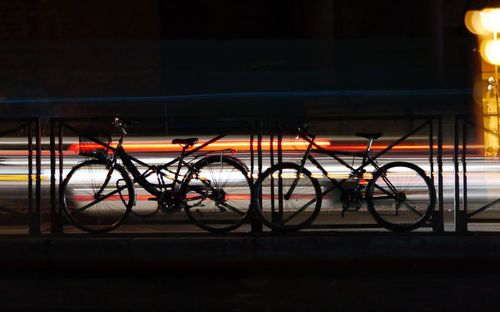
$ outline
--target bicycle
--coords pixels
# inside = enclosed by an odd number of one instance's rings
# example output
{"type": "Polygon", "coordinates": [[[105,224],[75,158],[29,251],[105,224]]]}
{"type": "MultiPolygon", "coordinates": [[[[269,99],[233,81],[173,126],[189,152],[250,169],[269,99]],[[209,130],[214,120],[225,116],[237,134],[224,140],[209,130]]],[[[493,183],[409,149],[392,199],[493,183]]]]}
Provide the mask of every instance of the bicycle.
{"type": "Polygon", "coordinates": [[[150,165],[128,154],[123,147],[123,140],[127,133],[127,125],[116,117],[113,124],[120,132],[116,147],[111,146],[111,138],[107,144],[95,138],[88,137],[97,148],[80,147],[80,153],[91,158],[74,166],[61,184],[61,203],[67,217],[79,229],[94,233],[108,232],[118,227],[127,218],[136,202],[136,192],[133,184],[138,184],[152,196],[147,199],[158,202],[158,209],[166,213],[170,213],[184,210],[189,219],[202,229],[212,232],[227,232],[235,229],[243,223],[249,214],[252,192],[251,184],[246,166],[235,157],[223,154],[223,150],[219,155],[204,153],[194,156],[193,154],[224,136],[220,135],[188,151],[192,147],[197,143],[198,138],[174,139],[172,143],[182,146],[181,155],[163,165],[150,165]],[[141,172],[136,165],[146,167],[145,171],[141,172]]]}
{"type": "Polygon", "coordinates": [[[373,142],[380,137],[382,133],[357,133],[356,136],[366,138],[368,142],[366,149],[362,152],[338,151],[327,150],[315,143],[315,136],[311,134],[305,129],[299,129],[298,136],[309,143],[300,163],[286,162],[272,166],[261,175],[255,184],[254,199],[257,217],[267,226],[275,230],[298,230],[311,224],[319,214],[321,208],[323,196],[335,189],[339,189],[342,206],[341,217],[348,211],[358,211],[362,206],[362,202],[366,201],[368,210],[378,224],[392,231],[408,231],[413,230],[424,224],[431,217],[436,201],[435,189],[431,180],[420,167],[411,163],[398,161],[379,166],[377,158],[381,153],[373,156],[371,150],[373,142]],[[327,155],[350,171],[347,179],[336,179],[325,169],[313,155],[314,152],[327,155]],[[319,182],[305,166],[308,160],[321,172],[322,176],[327,178],[332,185],[323,191],[319,182]],[[350,157],[361,160],[361,165],[357,167],[352,166],[340,157],[350,157]],[[366,171],[367,166],[373,166],[374,170],[370,180],[366,171]]]}

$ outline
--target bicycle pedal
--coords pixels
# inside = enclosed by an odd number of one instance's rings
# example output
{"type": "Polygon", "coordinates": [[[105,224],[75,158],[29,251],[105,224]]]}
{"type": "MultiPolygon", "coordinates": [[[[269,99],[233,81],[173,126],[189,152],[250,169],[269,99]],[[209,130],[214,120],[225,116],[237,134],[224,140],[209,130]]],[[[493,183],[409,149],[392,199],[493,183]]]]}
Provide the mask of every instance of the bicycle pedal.
{"type": "Polygon", "coordinates": [[[156,197],[152,197],[147,199],[149,201],[158,201],[160,200],[156,197]]]}

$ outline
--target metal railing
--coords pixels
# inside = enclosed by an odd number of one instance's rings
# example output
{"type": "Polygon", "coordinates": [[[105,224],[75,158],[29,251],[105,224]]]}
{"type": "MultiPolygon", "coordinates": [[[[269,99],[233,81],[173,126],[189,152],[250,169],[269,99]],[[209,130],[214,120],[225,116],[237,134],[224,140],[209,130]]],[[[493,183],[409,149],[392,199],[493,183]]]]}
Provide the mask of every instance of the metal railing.
{"type": "MultiPolygon", "coordinates": [[[[454,132],[453,155],[454,181],[454,204],[455,218],[454,223],[456,232],[465,232],[469,231],[471,225],[478,225],[487,223],[494,224],[500,224],[500,217],[493,211],[500,202],[500,198],[489,199],[490,196],[481,196],[481,200],[487,203],[481,202],[478,208],[478,204],[472,205],[469,190],[471,185],[468,176],[472,173],[468,171],[467,163],[471,156],[472,151],[471,147],[478,142],[471,142],[476,135],[471,135],[471,131],[478,130],[477,122],[473,121],[470,116],[460,115],[454,117],[454,132]]],[[[480,158],[484,158],[484,147],[481,142],[480,154],[480,158]]],[[[498,158],[498,156],[489,156],[491,162],[498,158]]],[[[489,185],[483,185],[484,189],[489,185]]],[[[489,181],[494,183],[494,180],[489,181]]]]}
{"type": "MultiPolygon", "coordinates": [[[[68,224],[62,210],[61,200],[63,196],[59,187],[64,179],[65,161],[65,149],[68,145],[64,137],[69,136],[85,137],[94,142],[99,143],[99,139],[88,133],[88,122],[92,121],[92,127],[103,125],[102,129],[110,135],[112,130],[111,123],[114,117],[104,118],[97,119],[81,118],[54,118],[50,120],[51,180],[50,186],[51,192],[50,201],[51,213],[51,233],[64,233],[64,224],[68,224]]],[[[168,134],[168,136],[186,134],[194,135],[198,134],[212,134],[217,133],[214,138],[202,144],[199,149],[204,153],[204,148],[228,135],[237,134],[248,136],[249,152],[252,156],[250,172],[251,178],[258,169],[254,164],[254,155],[258,155],[252,144],[259,135],[254,133],[256,126],[253,122],[233,121],[221,121],[216,124],[207,124],[200,120],[191,120],[184,122],[173,121],[163,117],[153,118],[131,118],[123,117],[124,120],[134,120],[129,127],[130,134],[140,135],[146,133],[150,135],[160,136],[168,134]],[[147,129],[152,123],[165,126],[163,129],[147,129]]],[[[166,219],[151,221],[152,219],[141,218],[135,220],[136,224],[169,224],[174,223],[179,224],[188,223],[188,220],[178,219],[170,221],[166,219]]],[[[252,227],[256,232],[259,225],[252,219],[252,227]]],[[[180,150],[175,152],[179,157],[180,150]]]]}
{"type": "MultiPolygon", "coordinates": [[[[97,123],[96,119],[84,118],[51,118],[46,126],[49,136],[50,164],[50,190],[48,207],[42,207],[41,165],[42,155],[41,123],[39,119],[8,120],[20,122],[18,126],[0,134],[2,136],[11,135],[17,131],[26,131],[27,145],[28,149],[27,160],[29,164],[27,178],[28,198],[27,213],[22,219],[22,223],[29,225],[29,234],[41,234],[43,208],[49,208],[43,216],[50,218],[50,233],[63,233],[63,226],[66,222],[61,209],[60,201],[61,195],[58,187],[64,179],[64,169],[66,144],[65,135],[78,130],[78,123],[91,121],[93,125],[97,123]]],[[[170,135],[192,134],[196,133],[205,134],[218,132],[227,133],[235,133],[248,139],[248,151],[245,155],[249,165],[250,176],[253,181],[261,175],[267,165],[271,166],[282,162],[289,155],[283,151],[283,140],[285,135],[290,135],[294,132],[292,125],[297,126],[297,121],[287,122],[276,122],[269,120],[254,120],[250,121],[236,120],[223,120],[215,124],[211,122],[204,123],[200,120],[191,120],[187,122],[172,120],[165,118],[143,118],[141,120],[152,120],[164,126],[164,130],[170,135]],[[264,140],[269,145],[269,149],[263,147],[264,140]]],[[[343,116],[325,119],[318,118],[307,120],[308,123],[316,124],[333,123],[346,123],[354,125],[352,129],[343,129],[343,134],[351,130],[355,131],[356,126],[370,121],[376,127],[377,123],[398,120],[403,122],[406,126],[405,134],[401,134],[381,150],[377,152],[377,157],[389,154],[398,146],[417,135],[425,138],[427,148],[419,155],[426,158],[429,166],[429,174],[437,189],[437,205],[429,225],[435,231],[444,231],[443,168],[443,136],[442,117],[432,116],[411,116],[373,117],[343,116]]],[[[311,229],[324,228],[369,228],[378,226],[373,224],[363,224],[337,223],[312,225],[311,229]]],[[[251,233],[257,233],[263,231],[263,227],[254,216],[249,220],[251,233]]],[[[105,123],[110,123],[111,118],[98,118],[105,123]]],[[[154,128],[150,127],[140,133],[146,133],[154,128]]],[[[336,130],[329,129],[328,136],[336,130]]],[[[0,210],[8,211],[5,207],[0,206],[0,210]]],[[[455,153],[459,152],[455,146],[455,153]]]]}
{"type": "MultiPolygon", "coordinates": [[[[27,172],[8,172],[2,176],[8,183],[14,181],[21,182],[26,181],[27,194],[22,193],[22,197],[26,196],[26,212],[23,208],[24,204],[18,197],[8,203],[7,197],[16,196],[20,195],[18,191],[14,191],[10,188],[3,188],[4,192],[0,201],[0,223],[10,226],[27,226],[29,234],[36,235],[41,233],[42,206],[41,201],[41,126],[39,118],[21,118],[17,119],[9,118],[1,118],[2,128],[0,132],[0,137],[15,137],[20,139],[13,152],[19,152],[19,155],[14,159],[27,162],[27,172]]],[[[12,233],[12,229],[4,231],[0,228],[0,233],[12,233]]],[[[9,164],[5,164],[5,168],[8,168],[9,164]]],[[[2,165],[0,161],[0,168],[2,165]]]]}
{"type": "MultiPolygon", "coordinates": [[[[333,122],[354,123],[354,127],[364,122],[370,121],[385,122],[399,120],[418,123],[397,138],[375,154],[373,158],[378,158],[389,153],[403,143],[417,134],[421,135],[425,134],[427,138],[427,157],[429,168],[429,175],[433,184],[437,190],[437,204],[429,223],[423,225],[431,227],[433,231],[444,232],[444,206],[443,183],[443,140],[442,117],[430,116],[418,116],[414,117],[402,116],[380,117],[382,116],[368,117],[346,116],[340,116],[338,117],[323,119],[309,119],[308,122],[314,124],[328,122],[333,122]]],[[[267,127],[266,131],[270,144],[270,149],[268,154],[269,166],[283,163],[283,150],[282,145],[284,133],[294,135],[289,126],[274,122],[264,125],[260,121],[258,150],[259,154],[258,160],[259,162],[259,176],[262,172],[262,160],[266,157],[262,155],[261,143],[263,128],[267,127]]],[[[338,229],[379,228],[380,225],[373,223],[346,223],[310,224],[307,228],[312,229],[338,229]]],[[[343,132],[350,133],[351,137],[356,131],[356,128],[348,129],[343,128],[343,132]]],[[[303,150],[298,153],[302,155],[303,150]]],[[[262,202],[262,197],[258,199],[262,202]]]]}

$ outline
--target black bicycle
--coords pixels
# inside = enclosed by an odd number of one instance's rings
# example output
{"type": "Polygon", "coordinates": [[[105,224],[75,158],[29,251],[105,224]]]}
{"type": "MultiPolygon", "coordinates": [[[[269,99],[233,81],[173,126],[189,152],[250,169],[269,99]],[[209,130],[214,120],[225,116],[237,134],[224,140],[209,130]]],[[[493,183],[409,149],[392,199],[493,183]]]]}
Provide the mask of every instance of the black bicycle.
{"type": "Polygon", "coordinates": [[[435,189],[431,180],[419,166],[406,162],[391,162],[380,167],[376,159],[382,154],[372,155],[371,151],[372,143],[382,135],[381,133],[359,133],[355,135],[368,139],[368,144],[366,150],[362,152],[351,152],[326,150],[314,142],[315,136],[310,134],[307,130],[299,129],[299,137],[308,142],[308,146],[299,164],[286,162],[273,166],[265,171],[255,184],[255,193],[256,214],[265,225],[277,230],[298,230],[312,223],[317,216],[321,208],[323,196],[335,189],[340,189],[340,200],[342,204],[342,217],[346,211],[355,211],[360,209],[365,200],[369,211],[378,224],[393,231],[409,231],[417,228],[425,223],[431,217],[436,201],[435,189]],[[326,170],[313,155],[317,153],[328,155],[341,165],[346,167],[350,172],[347,178],[337,179],[326,170]],[[331,183],[323,190],[318,181],[305,166],[308,159],[331,183]],[[355,168],[349,164],[341,157],[347,157],[361,159],[361,165],[355,168]],[[367,166],[372,166],[374,170],[370,177],[366,170],[367,166]]]}
{"type": "Polygon", "coordinates": [[[113,124],[119,129],[120,134],[116,147],[111,147],[111,141],[106,143],[91,137],[92,145],[80,147],[80,154],[92,157],[74,166],[61,184],[61,203],[68,218],[77,227],[85,231],[97,233],[110,231],[117,227],[127,218],[136,202],[136,195],[134,184],[137,183],[151,195],[148,199],[157,202],[159,210],[169,213],[183,209],[191,221],[203,229],[212,232],[224,232],[234,230],[244,222],[250,210],[252,188],[247,168],[242,162],[222,151],[216,154],[210,153],[196,153],[206,146],[220,139],[222,134],[188,151],[192,147],[197,143],[198,138],[175,139],[171,142],[182,147],[181,155],[164,165],[150,165],[128,154],[122,146],[127,126],[122,120],[116,118],[113,124]],[[138,166],[147,169],[139,171],[138,166]]]}

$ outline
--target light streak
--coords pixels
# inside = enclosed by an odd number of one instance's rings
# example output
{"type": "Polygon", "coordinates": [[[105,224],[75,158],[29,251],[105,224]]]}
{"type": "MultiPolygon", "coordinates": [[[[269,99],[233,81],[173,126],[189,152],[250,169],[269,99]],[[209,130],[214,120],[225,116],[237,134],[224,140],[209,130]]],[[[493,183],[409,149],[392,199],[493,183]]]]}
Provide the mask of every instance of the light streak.
{"type": "MultiPolygon", "coordinates": [[[[251,199],[251,195],[249,194],[227,194],[227,201],[232,200],[249,200],[251,199]]],[[[72,197],[71,195],[72,200],[77,201],[94,201],[95,199],[93,195],[73,195],[72,197]]],[[[156,199],[156,198],[151,195],[145,194],[143,195],[136,195],[136,200],[141,201],[150,201],[156,199]]],[[[121,200],[120,195],[114,195],[107,197],[106,200],[117,201],[121,200]]],[[[129,195],[123,195],[123,200],[127,200],[129,199],[129,195]]],[[[191,194],[187,194],[188,200],[191,194]]],[[[195,195],[191,195],[191,197],[195,197],[195,195]]]]}
{"type": "MultiPolygon", "coordinates": [[[[124,143],[123,146],[127,152],[179,152],[183,149],[177,144],[165,143],[140,142],[136,143],[124,143]]],[[[241,140],[235,141],[214,142],[201,150],[206,151],[233,150],[236,151],[246,151],[250,150],[250,142],[241,140]]],[[[344,151],[348,152],[355,151],[364,151],[367,146],[363,144],[349,145],[337,145],[328,140],[318,140],[314,142],[321,147],[329,151],[344,151]]],[[[429,151],[429,144],[399,144],[392,147],[391,150],[398,151],[429,151]]],[[[295,151],[304,150],[308,147],[308,142],[282,142],[282,150],[287,151],[295,151]]],[[[85,151],[95,150],[104,148],[96,143],[85,143],[85,151]]],[[[67,150],[78,153],[80,149],[80,144],[76,143],[70,145],[67,150]]],[[[381,151],[390,146],[379,144],[371,146],[373,151],[381,151]]],[[[269,151],[271,146],[270,141],[263,141],[261,145],[263,150],[269,151]]],[[[479,149],[483,149],[484,145],[477,144],[475,145],[468,145],[467,148],[471,150],[479,149]]],[[[453,150],[455,146],[451,145],[443,145],[443,149],[448,150],[453,150]]],[[[276,151],[278,147],[276,142],[272,147],[276,151]]],[[[193,146],[193,148],[199,147],[202,143],[198,143],[193,146]]],[[[254,149],[257,150],[257,143],[254,143],[254,149]]],[[[436,144],[433,148],[437,149],[436,144]]]]}

